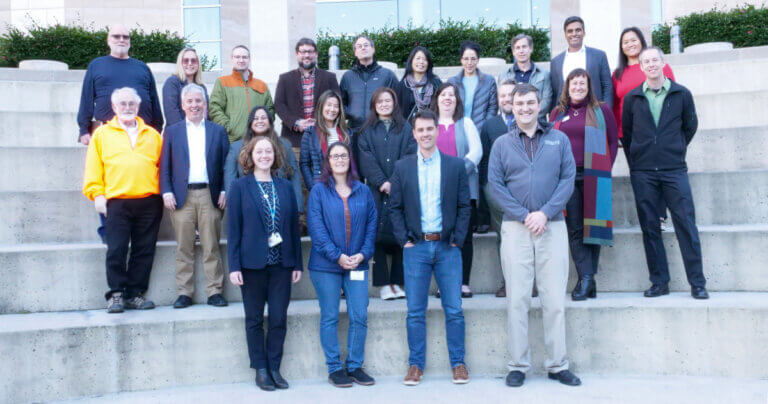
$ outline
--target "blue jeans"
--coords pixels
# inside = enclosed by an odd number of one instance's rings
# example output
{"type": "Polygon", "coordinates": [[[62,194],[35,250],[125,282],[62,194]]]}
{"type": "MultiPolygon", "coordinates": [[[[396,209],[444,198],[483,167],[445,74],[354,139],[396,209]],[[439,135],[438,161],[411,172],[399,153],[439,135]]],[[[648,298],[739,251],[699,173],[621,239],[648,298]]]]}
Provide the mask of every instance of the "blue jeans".
{"type": "Polygon", "coordinates": [[[365,343],[367,334],[368,280],[368,271],[364,271],[365,277],[363,281],[354,281],[350,279],[350,272],[339,273],[310,270],[310,277],[316,291],[321,311],[320,326],[320,335],[321,345],[325,355],[329,374],[347,367],[348,372],[363,367],[365,343]],[[345,366],[341,364],[338,336],[338,327],[340,298],[342,288],[346,296],[347,312],[349,320],[348,341],[348,353],[345,366]]]}
{"type": "Polygon", "coordinates": [[[451,368],[464,363],[465,347],[465,323],[462,308],[461,292],[462,276],[462,263],[461,250],[445,242],[423,241],[418,243],[413,247],[405,248],[403,254],[405,289],[407,301],[407,334],[410,353],[408,365],[415,365],[423,371],[426,361],[426,314],[429,288],[433,270],[441,295],[441,301],[445,316],[446,337],[451,368]]]}

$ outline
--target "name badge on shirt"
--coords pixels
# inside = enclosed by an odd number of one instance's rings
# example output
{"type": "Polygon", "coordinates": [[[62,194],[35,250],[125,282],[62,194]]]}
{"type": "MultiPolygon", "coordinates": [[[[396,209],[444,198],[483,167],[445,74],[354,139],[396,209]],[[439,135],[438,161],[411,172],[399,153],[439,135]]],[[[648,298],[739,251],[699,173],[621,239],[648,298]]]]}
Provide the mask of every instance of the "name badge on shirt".
{"type": "Polygon", "coordinates": [[[350,280],[355,281],[365,281],[365,271],[357,270],[352,270],[354,271],[350,271],[350,280]]]}
{"type": "Polygon", "coordinates": [[[569,120],[570,118],[570,116],[565,116],[562,120],[562,122],[565,122],[569,120]]]}
{"type": "Polygon", "coordinates": [[[271,248],[275,247],[281,243],[283,241],[281,236],[279,233],[275,232],[270,235],[268,239],[268,246],[271,248]]]}

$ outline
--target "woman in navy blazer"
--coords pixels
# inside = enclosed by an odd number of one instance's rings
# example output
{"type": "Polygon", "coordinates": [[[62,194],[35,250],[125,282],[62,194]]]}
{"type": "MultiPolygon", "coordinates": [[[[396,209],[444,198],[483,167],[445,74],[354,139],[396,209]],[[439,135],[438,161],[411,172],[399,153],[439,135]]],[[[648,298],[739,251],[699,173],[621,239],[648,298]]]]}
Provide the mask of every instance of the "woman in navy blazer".
{"type": "Polygon", "coordinates": [[[256,136],[241,150],[239,158],[246,174],[231,185],[227,203],[228,254],[230,282],[241,287],[245,317],[246,334],[251,367],[256,369],[256,383],[262,390],[286,389],[288,385],[279,372],[286,332],[287,309],[290,300],[291,282],[296,283],[301,279],[302,261],[297,202],[291,183],[274,175],[284,162],[278,144],[270,137],[256,136]],[[266,347],[263,328],[263,314],[267,302],[269,320],[266,347]]]}
{"type": "Polygon", "coordinates": [[[326,357],[330,383],[337,387],[350,387],[353,382],[364,385],[374,385],[374,380],[363,371],[364,348],[367,330],[368,282],[368,260],[373,256],[377,227],[377,213],[372,195],[368,187],[360,183],[352,159],[351,147],[345,143],[337,142],[329,146],[323,160],[323,173],[310,192],[307,210],[308,227],[312,242],[309,264],[310,276],[316,291],[321,311],[320,328],[321,344],[326,357]],[[345,366],[340,359],[338,335],[339,308],[342,288],[345,293],[349,320],[348,353],[345,366]]]}

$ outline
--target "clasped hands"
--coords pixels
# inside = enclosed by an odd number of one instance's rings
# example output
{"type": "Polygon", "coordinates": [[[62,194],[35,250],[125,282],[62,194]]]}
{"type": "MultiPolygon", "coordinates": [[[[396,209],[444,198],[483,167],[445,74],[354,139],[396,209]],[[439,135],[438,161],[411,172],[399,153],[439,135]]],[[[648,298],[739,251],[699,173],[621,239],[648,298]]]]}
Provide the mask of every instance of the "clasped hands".
{"type": "Polygon", "coordinates": [[[345,254],[341,254],[341,255],[337,262],[343,269],[348,270],[355,270],[364,259],[364,256],[360,253],[351,256],[345,254]]]}
{"type": "Polygon", "coordinates": [[[546,229],[546,225],[548,221],[548,217],[544,213],[540,211],[536,211],[528,214],[525,219],[524,224],[534,235],[538,236],[542,234],[546,229]]]}

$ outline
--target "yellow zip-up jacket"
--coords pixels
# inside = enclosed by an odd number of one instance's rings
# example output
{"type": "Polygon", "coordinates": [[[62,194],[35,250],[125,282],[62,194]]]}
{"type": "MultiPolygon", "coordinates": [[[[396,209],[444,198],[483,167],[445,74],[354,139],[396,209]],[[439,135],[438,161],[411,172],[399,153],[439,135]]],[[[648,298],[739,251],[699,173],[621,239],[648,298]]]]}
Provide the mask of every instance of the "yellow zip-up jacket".
{"type": "Polygon", "coordinates": [[[83,194],[91,200],[100,195],[105,195],[106,199],[118,198],[133,199],[145,197],[155,194],[159,194],[159,163],[162,145],[162,139],[160,134],[141,119],[137,117],[138,125],[138,134],[136,144],[132,149],[129,137],[115,117],[95,131],[88,146],[83,186],[83,194]]]}

